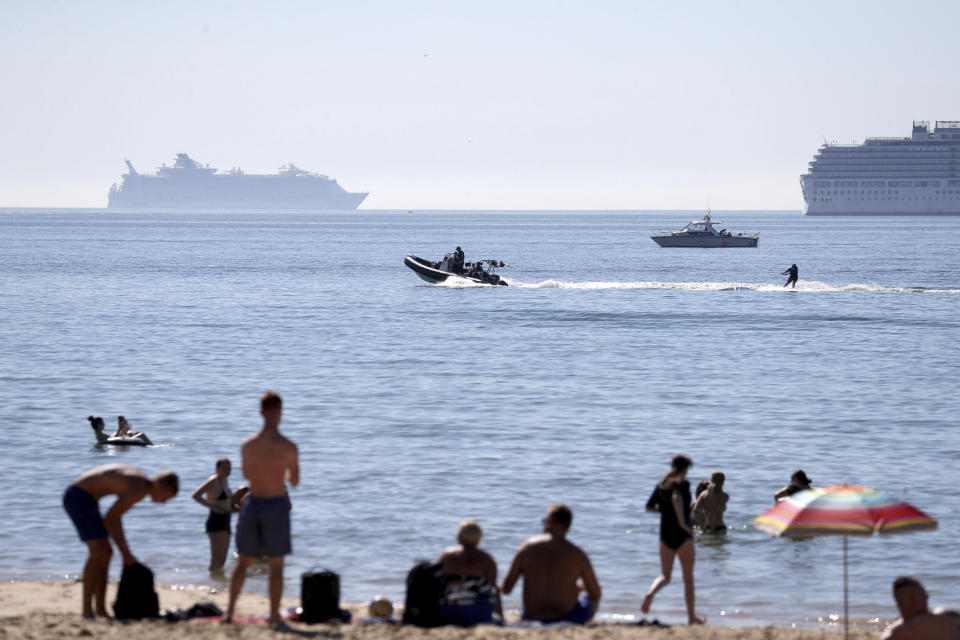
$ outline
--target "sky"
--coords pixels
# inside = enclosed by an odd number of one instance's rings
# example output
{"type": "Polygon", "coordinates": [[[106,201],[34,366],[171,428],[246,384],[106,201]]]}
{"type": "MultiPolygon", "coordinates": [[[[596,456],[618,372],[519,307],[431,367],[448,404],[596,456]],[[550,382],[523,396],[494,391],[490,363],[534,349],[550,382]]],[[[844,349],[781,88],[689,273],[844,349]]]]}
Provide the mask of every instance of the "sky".
{"type": "Polygon", "coordinates": [[[909,136],[912,120],[960,120],[959,43],[960,3],[953,1],[687,1],[683,2],[523,0],[444,1],[102,1],[0,0],[0,207],[105,207],[108,189],[126,170],[125,157],[142,173],[172,162],[179,151],[225,171],[238,166],[248,173],[273,173],[285,162],[335,178],[348,191],[369,191],[364,209],[791,209],[803,206],[798,179],[824,140],[848,143],[870,136],[909,136]]]}

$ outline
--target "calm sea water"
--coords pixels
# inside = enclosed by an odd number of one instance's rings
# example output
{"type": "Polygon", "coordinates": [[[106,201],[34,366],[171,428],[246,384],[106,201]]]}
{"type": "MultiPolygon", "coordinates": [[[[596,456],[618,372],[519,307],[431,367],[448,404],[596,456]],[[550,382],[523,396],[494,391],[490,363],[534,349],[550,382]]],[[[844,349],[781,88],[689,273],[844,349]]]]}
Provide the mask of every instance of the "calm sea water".
{"type": "MultiPolygon", "coordinates": [[[[1,210],[0,220],[0,458],[5,487],[0,496],[0,579],[73,579],[86,554],[60,504],[62,490],[79,473],[98,464],[126,461],[151,473],[170,468],[181,474],[181,496],[166,505],[141,503],[124,520],[132,551],[166,583],[224,586],[209,573],[204,509],[189,498],[222,455],[238,460],[239,443],[259,426],[258,396],[273,388],[285,397],[284,431],[301,446],[302,485],[292,491],[294,541],[286,592],[299,593],[299,571],[324,566],[341,573],[344,601],[366,601],[378,592],[402,603],[405,573],[416,559],[436,557],[466,516],[478,519],[503,574],[522,539],[535,533],[547,504],[562,499],[574,509],[571,537],[590,554],[604,590],[601,616],[633,615],[658,568],[658,519],[643,512],[644,502],[675,452],[693,457],[692,482],[720,468],[727,474],[729,536],[699,543],[696,569],[698,609],[718,624],[808,624],[842,613],[842,548],[840,539],[781,540],[756,531],[751,523],[799,466],[818,484],[852,482],[887,490],[939,518],[939,531],[850,541],[851,617],[861,621],[895,617],[888,585],[899,574],[915,574],[927,584],[934,604],[959,605],[960,567],[954,533],[960,525],[960,444],[956,435],[960,362],[960,220],[939,218],[810,219],[793,212],[716,212],[731,230],[762,233],[757,249],[660,249],[647,237],[654,231],[680,227],[700,212],[431,212],[130,214],[85,210],[1,210]],[[468,256],[504,259],[512,287],[428,286],[401,264],[407,252],[435,259],[458,244],[468,256]],[[103,415],[111,427],[121,413],[163,447],[126,450],[94,447],[86,415],[103,415]],[[780,272],[794,262],[801,268],[798,291],[785,292],[780,272]]],[[[683,621],[683,592],[677,567],[673,583],[658,596],[653,613],[663,621],[683,621]]],[[[263,572],[248,581],[248,588],[265,591],[263,572]]],[[[519,607],[518,590],[505,604],[519,607]]]]}

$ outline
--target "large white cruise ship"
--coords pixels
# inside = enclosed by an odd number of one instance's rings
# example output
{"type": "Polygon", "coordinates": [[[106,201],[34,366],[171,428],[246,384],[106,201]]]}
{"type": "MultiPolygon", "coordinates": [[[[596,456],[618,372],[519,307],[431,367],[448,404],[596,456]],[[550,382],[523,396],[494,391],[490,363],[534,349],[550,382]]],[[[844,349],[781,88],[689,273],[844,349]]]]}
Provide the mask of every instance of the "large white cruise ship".
{"type": "Polygon", "coordinates": [[[818,150],[807,172],[800,176],[805,215],[960,215],[960,121],[936,121],[932,132],[928,121],[914,121],[911,138],[868,138],[861,144],[846,145],[826,143],[818,150]]]}
{"type": "Polygon", "coordinates": [[[336,181],[325,176],[304,171],[291,164],[281,168],[276,175],[249,175],[237,169],[222,173],[207,165],[202,166],[184,153],[179,153],[173,167],[162,166],[153,174],[139,174],[130,161],[125,160],[130,172],[123,174],[121,185],[113,184],[108,195],[108,208],[191,209],[244,209],[355,210],[368,194],[346,192],[336,181]]]}

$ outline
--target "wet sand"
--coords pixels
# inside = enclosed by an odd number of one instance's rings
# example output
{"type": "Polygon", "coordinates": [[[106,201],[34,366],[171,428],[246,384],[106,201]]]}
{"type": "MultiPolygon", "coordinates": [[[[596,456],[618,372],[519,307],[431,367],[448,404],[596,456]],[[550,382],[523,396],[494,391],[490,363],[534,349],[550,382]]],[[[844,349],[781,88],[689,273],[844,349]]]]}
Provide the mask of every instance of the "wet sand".
{"type": "MultiPolygon", "coordinates": [[[[90,638],[117,638],[141,640],[167,640],[171,638],[226,639],[301,637],[380,640],[419,638],[442,640],[489,638],[508,640],[530,640],[542,638],[562,638],[573,640],[655,639],[660,640],[806,640],[843,638],[842,629],[799,630],[775,627],[753,627],[739,628],[710,626],[655,628],[601,622],[583,626],[529,628],[482,626],[469,629],[450,627],[429,630],[390,624],[364,624],[361,619],[366,616],[365,605],[347,606],[354,615],[354,623],[338,625],[310,625],[291,623],[288,631],[275,631],[261,623],[243,623],[224,625],[206,620],[171,623],[161,620],[138,622],[119,622],[111,620],[84,620],[79,614],[81,584],[74,582],[13,581],[0,583],[0,638],[31,639],[90,638]]],[[[158,587],[161,608],[187,608],[199,601],[212,601],[222,609],[227,606],[226,592],[205,589],[158,587]]],[[[268,610],[267,597],[255,594],[242,594],[237,607],[237,616],[264,616],[268,610]]],[[[851,630],[850,639],[857,640],[879,637],[879,629],[851,630]]],[[[110,583],[107,596],[108,607],[115,597],[116,583],[110,583]]],[[[298,597],[283,599],[283,608],[299,605],[298,597]]]]}

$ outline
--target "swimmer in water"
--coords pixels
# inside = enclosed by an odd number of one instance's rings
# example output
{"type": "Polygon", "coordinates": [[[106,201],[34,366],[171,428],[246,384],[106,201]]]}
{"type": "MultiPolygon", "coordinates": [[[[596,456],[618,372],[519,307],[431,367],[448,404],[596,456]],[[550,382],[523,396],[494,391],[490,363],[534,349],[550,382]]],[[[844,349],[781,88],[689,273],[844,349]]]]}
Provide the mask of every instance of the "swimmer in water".
{"type": "Polygon", "coordinates": [[[141,432],[134,432],[138,435],[121,437],[109,436],[104,432],[105,425],[102,417],[87,416],[94,431],[98,444],[112,444],[116,445],[133,444],[152,445],[153,443],[141,432]]]}
{"type": "Polygon", "coordinates": [[[118,428],[112,437],[137,438],[142,440],[146,444],[150,445],[154,444],[149,439],[143,431],[133,431],[129,422],[122,415],[118,417],[118,428]]]}

